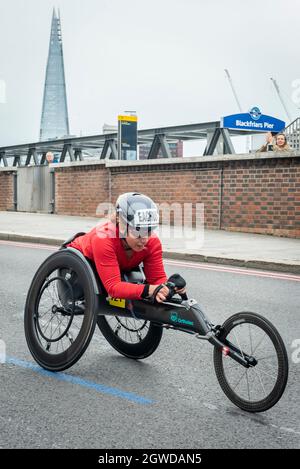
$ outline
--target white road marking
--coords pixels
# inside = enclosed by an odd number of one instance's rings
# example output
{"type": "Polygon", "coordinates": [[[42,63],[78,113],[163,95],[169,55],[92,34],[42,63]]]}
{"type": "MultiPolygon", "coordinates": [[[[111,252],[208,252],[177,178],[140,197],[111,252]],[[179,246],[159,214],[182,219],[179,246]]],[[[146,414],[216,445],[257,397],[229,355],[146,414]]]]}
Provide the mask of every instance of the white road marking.
{"type": "Polygon", "coordinates": [[[279,272],[268,271],[260,270],[256,270],[245,268],[232,267],[220,265],[213,264],[199,263],[184,261],[165,259],[164,263],[168,265],[173,265],[181,267],[186,267],[195,269],[206,270],[231,273],[235,274],[255,276],[273,278],[277,279],[295,281],[300,282],[300,275],[292,274],[287,274],[279,272]]]}
{"type": "MultiPolygon", "coordinates": [[[[244,275],[277,279],[284,280],[300,282],[300,275],[292,274],[270,271],[249,269],[245,267],[245,268],[234,267],[214,264],[204,263],[195,263],[195,262],[166,259],[163,261],[166,265],[191,268],[201,270],[206,270],[218,272],[230,273],[240,275],[244,275]]],[[[59,246],[52,246],[44,244],[32,243],[20,242],[5,240],[0,240],[0,245],[8,245],[25,248],[26,247],[32,249],[39,249],[53,251],[57,251],[59,246]]]]}

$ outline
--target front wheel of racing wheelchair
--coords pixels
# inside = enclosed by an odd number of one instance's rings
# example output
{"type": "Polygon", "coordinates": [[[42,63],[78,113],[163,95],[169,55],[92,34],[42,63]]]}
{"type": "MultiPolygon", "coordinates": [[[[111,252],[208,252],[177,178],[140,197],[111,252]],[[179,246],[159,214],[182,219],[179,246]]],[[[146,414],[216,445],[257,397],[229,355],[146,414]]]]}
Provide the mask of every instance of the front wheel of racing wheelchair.
{"type": "Polygon", "coordinates": [[[93,285],[90,278],[87,264],[78,256],[68,250],[59,250],[48,257],[38,269],[33,279],[28,292],[25,308],[24,324],[27,343],[30,351],[37,363],[44,368],[51,371],[61,371],[75,364],[86,350],[92,337],[96,323],[96,317],[95,313],[97,300],[93,285]]]}
{"type": "Polygon", "coordinates": [[[95,268],[94,264],[89,261],[78,251],[72,248],[65,248],[59,250],[51,255],[44,261],[35,274],[28,292],[25,308],[24,326],[26,339],[30,352],[38,364],[49,371],[62,371],[74,365],[80,358],[87,348],[93,335],[96,323],[105,338],[115,350],[129,358],[138,359],[146,358],[155,351],[161,340],[163,329],[160,325],[139,318],[125,316],[113,314],[106,315],[106,295],[95,268]]]}

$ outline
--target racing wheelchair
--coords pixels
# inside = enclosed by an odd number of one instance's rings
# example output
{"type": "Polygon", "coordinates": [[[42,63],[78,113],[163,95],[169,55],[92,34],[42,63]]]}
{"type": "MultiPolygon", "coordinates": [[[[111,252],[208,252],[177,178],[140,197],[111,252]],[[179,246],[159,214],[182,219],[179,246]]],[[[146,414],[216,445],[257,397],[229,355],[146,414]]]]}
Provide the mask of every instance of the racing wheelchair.
{"type": "MultiPolygon", "coordinates": [[[[178,279],[167,283],[170,292],[166,301],[162,303],[155,303],[152,299],[138,300],[129,300],[110,298],[104,288],[98,275],[94,264],[81,253],[68,245],[75,237],[73,236],[45,260],[38,269],[31,283],[26,300],[24,321],[26,341],[33,358],[41,367],[54,372],[61,371],[70,367],[76,363],[87,349],[94,332],[96,324],[105,338],[116,351],[132,359],[143,359],[151,355],[159,345],[164,329],[178,330],[210,343],[214,347],[213,356],[215,372],[219,383],[224,393],[235,405],[248,412],[260,412],[268,410],[278,402],[286,387],[288,376],[288,361],[286,349],[282,339],[275,327],[265,318],[253,312],[240,312],[228,318],[223,325],[215,325],[210,322],[195,299],[188,299],[186,295],[176,296],[175,287],[182,288],[184,280],[177,275],[178,279]]],[[[123,279],[133,283],[145,283],[142,265],[136,271],[122,273],[123,279]]]]}

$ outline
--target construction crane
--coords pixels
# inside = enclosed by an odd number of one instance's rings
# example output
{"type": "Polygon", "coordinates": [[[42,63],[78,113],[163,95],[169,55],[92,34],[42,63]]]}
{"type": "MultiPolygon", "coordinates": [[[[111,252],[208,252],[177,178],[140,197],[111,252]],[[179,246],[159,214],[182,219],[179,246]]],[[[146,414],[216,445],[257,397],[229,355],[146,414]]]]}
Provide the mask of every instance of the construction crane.
{"type": "Polygon", "coordinates": [[[282,97],[280,92],[279,87],[275,79],[271,77],[270,79],[272,82],[275,88],[277,94],[283,107],[288,118],[290,123],[292,120],[292,118],[282,97]]]}
{"type": "Polygon", "coordinates": [[[239,110],[242,114],[243,111],[239,100],[237,94],[233,85],[233,83],[230,75],[228,70],[226,69],[224,69],[224,70],[226,74],[230,85],[235,99],[239,110]]]}
{"type": "MultiPolygon", "coordinates": [[[[228,69],[224,69],[225,72],[227,77],[232,91],[240,113],[244,112],[243,111],[242,107],[239,100],[236,92],[230,75],[228,69]]],[[[249,136],[247,136],[246,143],[246,152],[248,153],[250,149],[250,140],[249,136]]]]}

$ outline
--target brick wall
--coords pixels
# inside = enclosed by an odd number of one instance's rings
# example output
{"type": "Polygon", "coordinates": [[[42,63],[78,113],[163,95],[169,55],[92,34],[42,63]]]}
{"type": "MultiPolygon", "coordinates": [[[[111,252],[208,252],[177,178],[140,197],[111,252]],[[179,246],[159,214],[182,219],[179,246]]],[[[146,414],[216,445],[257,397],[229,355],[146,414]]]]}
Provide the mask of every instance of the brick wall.
{"type": "Polygon", "coordinates": [[[282,236],[300,237],[300,158],[278,159],[273,158],[250,161],[224,162],[223,183],[222,212],[221,227],[227,230],[242,231],[267,234],[274,234],[282,236]]]}
{"type": "MultiPolygon", "coordinates": [[[[195,204],[200,202],[205,204],[205,222],[206,228],[215,229],[219,227],[219,196],[220,170],[216,169],[193,169],[191,170],[177,169],[173,167],[167,168],[159,168],[156,170],[148,170],[132,171],[117,169],[112,170],[111,198],[113,202],[121,192],[136,191],[142,192],[154,199],[157,203],[162,204],[166,203],[171,204],[193,204],[193,216],[192,221],[195,222],[195,204]]],[[[173,220],[173,212],[171,212],[171,223],[173,220]]]]}
{"type": "Polygon", "coordinates": [[[209,229],[220,229],[295,237],[300,237],[300,156],[272,156],[264,154],[255,155],[191,158],[180,160],[157,160],[138,162],[126,162],[110,161],[86,165],[82,162],[58,166],[56,170],[56,213],[61,214],[95,216],[98,204],[102,202],[114,202],[120,193],[130,191],[140,191],[152,197],[157,203],[180,204],[193,204],[193,223],[195,219],[195,203],[204,203],[205,227],[209,229]]]}
{"type": "Polygon", "coordinates": [[[77,165],[65,167],[61,165],[55,168],[55,213],[60,214],[86,216],[95,216],[98,204],[103,201],[106,201],[109,193],[109,180],[108,173],[104,163],[100,165],[77,165]]]}
{"type": "MultiPolygon", "coordinates": [[[[163,159],[136,162],[118,161],[76,162],[55,165],[55,213],[72,215],[95,216],[98,204],[104,202],[114,202],[120,193],[130,191],[140,191],[149,195],[158,203],[179,204],[192,203],[194,208],[196,203],[203,203],[205,210],[205,227],[209,229],[220,229],[295,237],[300,237],[300,156],[291,153],[290,155],[273,155],[267,154],[220,156],[213,157],[181,158],[169,160],[163,159]]],[[[13,209],[13,173],[6,170],[0,170],[0,210],[13,209]]]]}
{"type": "Polygon", "coordinates": [[[1,170],[0,173],[0,210],[3,211],[8,210],[12,210],[14,207],[14,193],[13,184],[14,172],[5,170],[1,170]]]}

